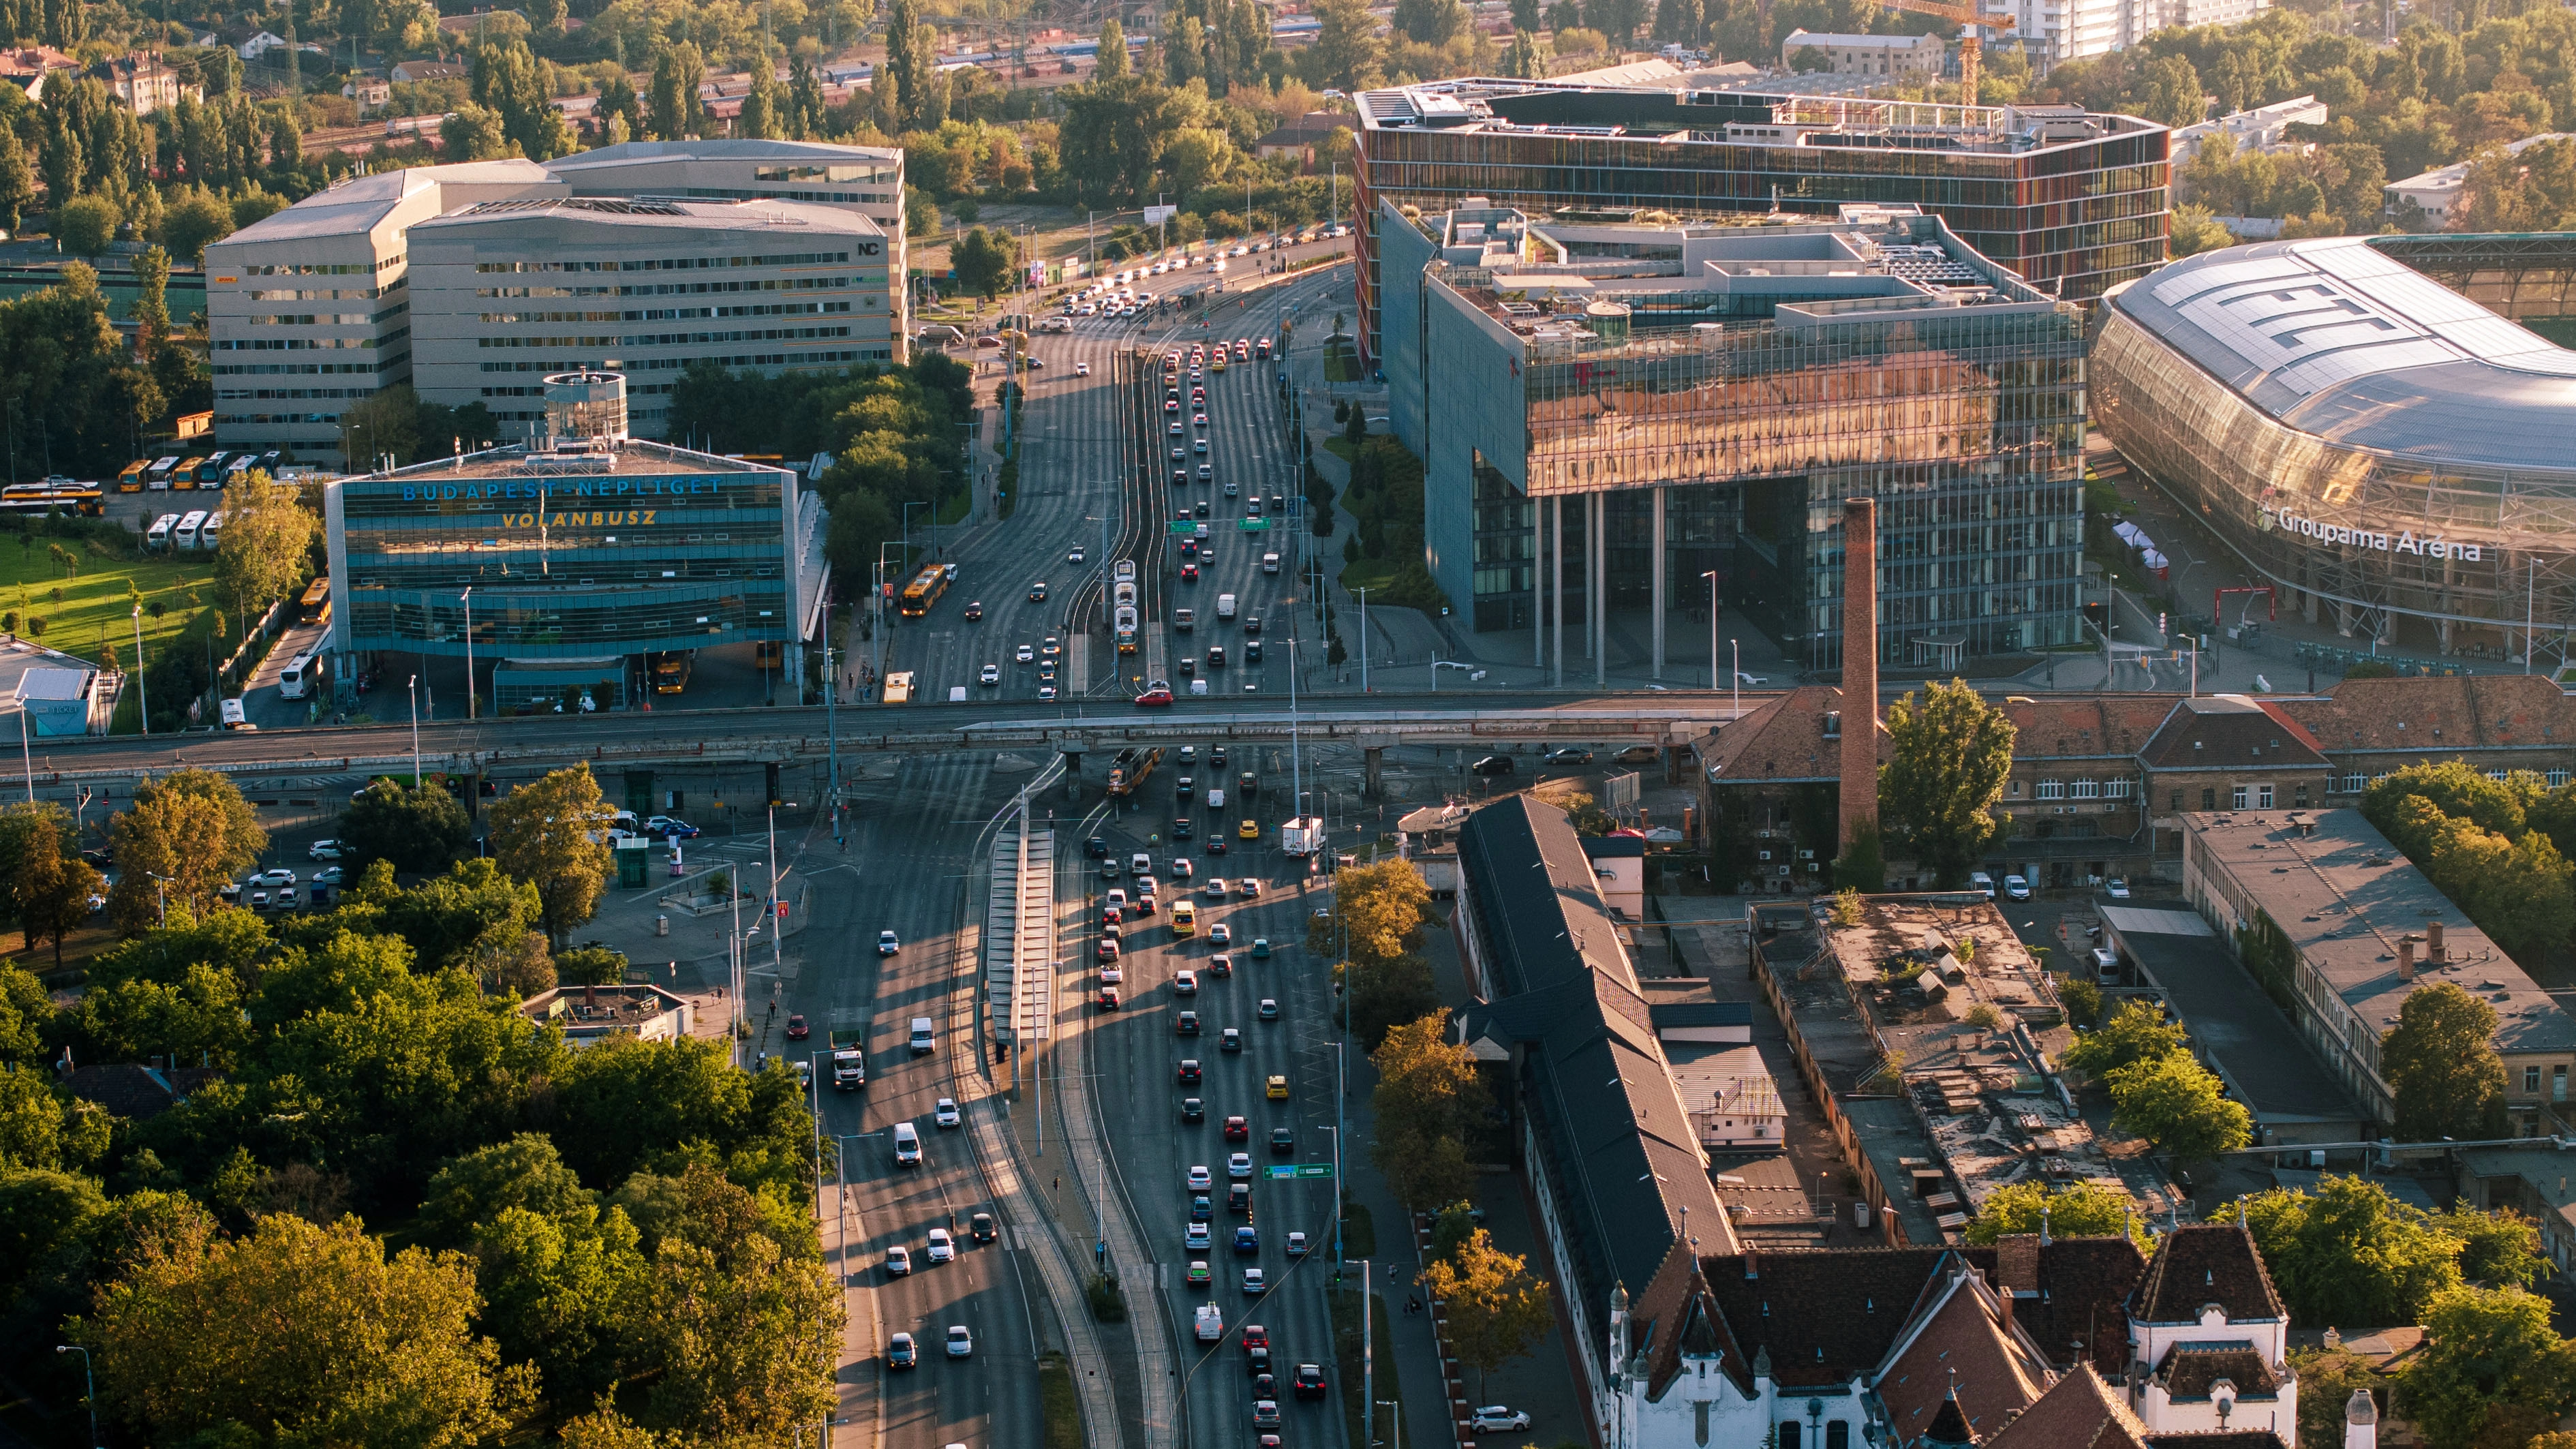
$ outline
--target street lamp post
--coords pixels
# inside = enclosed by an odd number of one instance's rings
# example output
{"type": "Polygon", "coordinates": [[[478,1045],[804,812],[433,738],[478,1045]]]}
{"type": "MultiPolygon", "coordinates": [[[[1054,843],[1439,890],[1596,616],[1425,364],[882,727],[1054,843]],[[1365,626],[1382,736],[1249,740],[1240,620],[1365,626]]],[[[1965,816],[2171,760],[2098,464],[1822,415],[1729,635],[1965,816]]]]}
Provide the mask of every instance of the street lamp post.
{"type": "Polygon", "coordinates": [[[410,704],[412,741],[415,766],[414,790],[419,789],[422,775],[418,728],[419,718],[419,704],[417,690],[418,676],[414,673],[407,682],[407,696],[410,704]]]}
{"type": "Polygon", "coordinates": [[[1396,1401],[1375,1401],[1376,1406],[1388,1408],[1393,1411],[1391,1418],[1393,1429],[1392,1449],[1402,1449],[1401,1414],[1401,1404],[1396,1401]]]}
{"type": "Polygon", "coordinates": [[[469,722],[477,718],[477,696],[473,652],[470,597],[472,589],[469,585],[460,596],[464,609],[465,653],[468,675],[469,722]]]}
{"type": "Polygon", "coordinates": [[[85,1388],[85,1402],[88,1409],[90,1425],[90,1442],[94,1447],[100,1444],[95,1413],[94,1376],[89,1349],[76,1345],[56,1345],[56,1354],[75,1353],[81,1354],[84,1364],[85,1388]]]}
{"type": "Polygon", "coordinates": [[[140,630],[141,604],[137,603],[133,607],[132,615],[135,638],[135,670],[140,696],[142,735],[149,737],[149,716],[148,683],[144,673],[143,645],[140,630]]]}
{"type": "Polygon", "coordinates": [[[1366,614],[1366,595],[1369,590],[1364,586],[1350,591],[1358,596],[1360,610],[1359,639],[1363,693],[1369,692],[1368,677],[1369,653],[1366,614]]]}
{"type": "Polygon", "coordinates": [[[1713,691],[1716,684],[1716,648],[1719,614],[1717,584],[1718,574],[1714,571],[1707,571],[1701,576],[1708,582],[1710,605],[1711,687],[1713,691]]]}

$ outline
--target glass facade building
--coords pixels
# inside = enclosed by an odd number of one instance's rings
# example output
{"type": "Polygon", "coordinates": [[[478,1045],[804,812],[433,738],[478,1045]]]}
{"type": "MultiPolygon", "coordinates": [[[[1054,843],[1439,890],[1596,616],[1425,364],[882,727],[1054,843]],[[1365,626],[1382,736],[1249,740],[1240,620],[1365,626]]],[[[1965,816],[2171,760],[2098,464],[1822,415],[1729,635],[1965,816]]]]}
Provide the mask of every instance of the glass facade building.
{"type": "Polygon", "coordinates": [[[324,498],[337,651],[388,651],[462,657],[470,650],[478,661],[584,659],[745,643],[783,642],[792,652],[815,630],[829,578],[822,551],[825,511],[787,470],[622,437],[585,445],[509,447],[331,483],[324,498]]]}
{"type": "Polygon", "coordinates": [[[2062,107],[1982,108],[1732,92],[1641,90],[1474,78],[1363,94],[1355,166],[1361,222],[1357,234],[1363,343],[1380,345],[1378,299],[1386,279],[1377,224],[1382,201],[1428,213],[1487,203],[1540,216],[1601,209],[1658,210],[1686,215],[1775,212],[1830,219],[1846,204],[1912,205],[1942,218],[1965,244],[2053,296],[2082,302],[2155,268],[2166,255],[2170,133],[2153,122],[2062,107]]]}
{"type": "Polygon", "coordinates": [[[2576,356],[2489,309],[2480,296],[2533,317],[2565,306],[2576,271],[2576,235],[2326,238],[2260,244],[2193,256],[2112,294],[2101,314],[2094,352],[2094,408],[2102,430],[2128,460],[2215,528],[2246,566],[2281,590],[2278,603],[2360,642],[2486,659],[2520,658],[2528,632],[2547,647],[2576,621],[2576,451],[2576,356]]]}
{"type": "Polygon", "coordinates": [[[1479,632],[1571,623],[1597,629],[1601,608],[1669,612],[1705,620],[1707,575],[1804,666],[1840,667],[1843,499],[1878,498],[1882,661],[1935,663],[2072,641],[2077,635],[2086,358],[2082,309],[2042,295],[1970,249],[1933,217],[1894,214],[1832,225],[1614,226],[1533,222],[1495,209],[1410,219],[1383,207],[1381,221],[1421,271],[1411,295],[1389,298],[1388,378],[1394,430],[1425,458],[1428,565],[1479,632]]]}

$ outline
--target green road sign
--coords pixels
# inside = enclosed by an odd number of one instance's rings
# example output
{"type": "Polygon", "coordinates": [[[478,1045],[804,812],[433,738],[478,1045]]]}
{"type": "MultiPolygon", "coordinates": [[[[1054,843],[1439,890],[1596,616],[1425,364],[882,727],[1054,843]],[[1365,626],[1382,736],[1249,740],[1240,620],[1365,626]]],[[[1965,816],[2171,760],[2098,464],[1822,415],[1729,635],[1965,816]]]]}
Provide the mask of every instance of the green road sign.
{"type": "Polygon", "coordinates": [[[1239,521],[1239,527],[1241,531],[1248,532],[1265,531],[1271,527],[1271,521],[1266,518],[1246,518],[1239,521]]]}
{"type": "Polygon", "coordinates": [[[1198,526],[1194,521],[1173,521],[1168,527],[1169,535],[1177,537],[1193,537],[1198,526]]]}
{"type": "Polygon", "coordinates": [[[1330,1178],[1333,1174],[1332,1164],[1327,1163],[1298,1164],[1295,1175],[1301,1178],[1330,1178]]]}

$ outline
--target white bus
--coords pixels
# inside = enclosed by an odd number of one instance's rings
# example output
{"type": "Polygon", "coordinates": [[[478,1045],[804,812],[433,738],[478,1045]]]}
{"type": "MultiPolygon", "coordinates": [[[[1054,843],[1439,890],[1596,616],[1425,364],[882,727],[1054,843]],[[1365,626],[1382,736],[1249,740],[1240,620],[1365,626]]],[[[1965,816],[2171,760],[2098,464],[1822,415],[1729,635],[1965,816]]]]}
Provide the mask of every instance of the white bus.
{"type": "Polygon", "coordinates": [[[183,516],[172,532],[171,539],[174,548],[180,550],[197,550],[200,545],[200,533],[207,516],[205,510],[193,510],[183,516]]]}
{"type": "Polygon", "coordinates": [[[145,484],[148,491],[165,491],[171,488],[172,472],[181,460],[177,455],[171,455],[157,460],[145,472],[145,484]]]}
{"type": "Polygon", "coordinates": [[[204,551],[213,551],[218,548],[220,531],[227,516],[226,512],[218,510],[209,514],[200,527],[197,546],[204,551]]]}
{"type": "Polygon", "coordinates": [[[293,659],[282,670],[279,677],[279,692],[282,699],[303,699],[320,685],[326,673],[325,654],[318,648],[293,659]]]}
{"type": "Polygon", "coordinates": [[[160,515],[146,532],[145,544],[148,550],[164,551],[170,548],[172,541],[171,535],[180,522],[181,516],[175,513],[160,515]]]}

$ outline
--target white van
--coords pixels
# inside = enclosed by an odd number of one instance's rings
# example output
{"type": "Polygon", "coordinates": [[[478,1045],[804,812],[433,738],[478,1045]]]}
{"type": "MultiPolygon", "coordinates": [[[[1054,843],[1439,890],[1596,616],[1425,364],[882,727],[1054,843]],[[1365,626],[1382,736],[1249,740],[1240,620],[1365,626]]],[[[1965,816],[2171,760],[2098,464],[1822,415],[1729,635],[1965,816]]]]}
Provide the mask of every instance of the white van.
{"type": "Polygon", "coordinates": [[[1136,852],[1130,858],[1130,874],[1140,876],[1152,874],[1153,869],[1151,855],[1145,852],[1136,852]]]}
{"type": "Polygon", "coordinates": [[[916,1126],[909,1122],[899,1122],[893,1126],[894,1164],[899,1167],[919,1167],[922,1162],[922,1152],[919,1134],[916,1126]]]}
{"type": "Polygon", "coordinates": [[[934,1053],[936,1045],[935,1031],[930,1017],[916,1017],[911,1019],[909,1033],[909,1050],[915,1056],[934,1053]]]}
{"type": "Polygon", "coordinates": [[[1235,618],[1237,601],[1236,594],[1224,593],[1218,596],[1216,616],[1220,622],[1230,621],[1235,618]]]}
{"type": "Polygon", "coordinates": [[[1276,552],[1265,552],[1262,558],[1262,571],[1266,574],[1275,575],[1281,572],[1281,556],[1276,552]]]}
{"type": "Polygon", "coordinates": [[[1992,877],[1987,871],[1980,870],[1972,872],[1969,883],[1971,889],[1981,892],[1987,899],[1992,900],[1996,898],[1996,887],[1992,877]]]}

